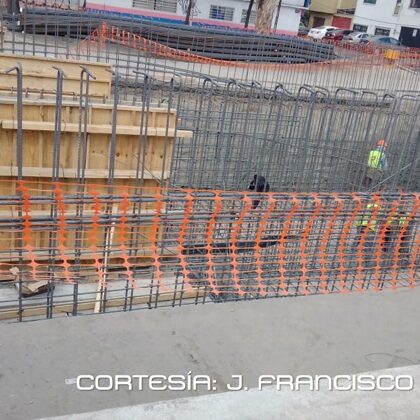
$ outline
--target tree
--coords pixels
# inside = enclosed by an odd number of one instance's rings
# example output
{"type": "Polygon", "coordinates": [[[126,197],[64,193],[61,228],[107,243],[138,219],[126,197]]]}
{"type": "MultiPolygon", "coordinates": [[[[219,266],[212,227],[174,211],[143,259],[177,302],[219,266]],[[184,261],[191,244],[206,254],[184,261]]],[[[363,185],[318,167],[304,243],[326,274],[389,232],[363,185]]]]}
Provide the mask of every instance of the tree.
{"type": "Polygon", "coordinates": [[[250,18],[254,4],[255,1],[254,0],[250,0],[246,15],[244,26],[244,28],[248,28],[250,18]]]}
{"type": "Polygon", "coordinates": [[[277,0],[257,0],[257,14],[256,27],[256,31],[260,33],[267,34],[271,33],[271,27],[275,10],[276,10],[277,0]]]}
{"type": "Polygon", "coordinates": [[[196,0],[178,0],[178,2],[181,6],[184,14],[185,14],[185,19],[184,23],[190,26],[191,18],[196,12],[196,0]]]}

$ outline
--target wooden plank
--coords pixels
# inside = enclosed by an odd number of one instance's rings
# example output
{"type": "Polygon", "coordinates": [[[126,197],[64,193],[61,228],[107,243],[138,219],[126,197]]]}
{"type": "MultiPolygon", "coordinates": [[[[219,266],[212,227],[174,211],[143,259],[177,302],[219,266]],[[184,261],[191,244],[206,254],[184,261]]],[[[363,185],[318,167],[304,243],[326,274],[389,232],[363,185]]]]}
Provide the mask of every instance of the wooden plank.
{"type": "MultiPolygon", "coordinates": [[[[31,177],[50,178],[52,173],[52,168],[44,167],[23,167],[23,173],[24,177],[31,177]]],[[[106,179],[108,176],[108,169],[85,169],[85,178],[92,179],[106,179]]],[[[136,170],[124,170],[120,169],[115,171],[114,178],[117,179],[135,179],[136,175],[136,170]]],[[[59,173],[60,178],[67,178],[72,179],[76,178],[77,172],[77,168],[71,168],[61,167],[59,173]]],[[[0,166],[0,176],[17,176],[18,170],[17,166],[0,166]]],[[[162,171],[156,170],[145,172],[144,179],[160,179],[162,171]]],[[[169,171],[164,171],[164,179],[169,179],[169,171]]]]}
{"type": "MultiPolygon", "coordinates": [[[[38,98],[40,99],[47,98],[56,99],[55,89],[48,90],[43,88],[31,88],[25,87],[24,92],[25,98],[29,95],[33,95],[34,99],[38,98]]],[[[1,95],[14,96],[16,95],[16,87],[10,86],[0,86],[0,91],[1,95]]],[[[90,94],[90,99],[101,101],[108,99],[108,95],[98,94],[90,94]]],[[[76,99],[78,94],[74,92],[69,92],[63,91],[63,99],[65,98],[69,99],[70,98],[76,99]]]]}
{"type": "MultiPolygon", "coordinates": [[[[19,258],[18,252],[10,251],[11,252],[1,251],[0,254],[0,265],[7,263],[17,262],[19,258]]],[[[145,259],[151,262],[149,265],[152,265],[151,252],[148,248],[141,247],[136,251],[138,251],[138,255],[130,257],[130,261],[133,261],[133,266],[136,259],[140,260],[145,259]]],[[[173,257],[177,255],[179,251],[177,248],[164,246],[165,254],[161,254],[162,257],[173,257]]],[[[47,261],[50,257],[47,250],[45,251],[40,251],[36,252],[36,256],[35,260],[38,262],[47,261]]],[[[82,255],[81,259],[86,262],[93,263],[95,258],[94,254],[90,252],[87,252],[82,255]]],[[[113,261],[119,260],[123,261],[123,256],[121,252],[117,251],[113,251],[111,257],[110,255],[110,260],[113,261]]],[[[68,255],[68,260],[72,262],[72,255],[68,255]]],[[[57,256],[55,260],[60,260],[57,256]]]]}
{"type": "MultiPolygon", "coordinates": [[[[23,130],[28,131],[55,131],[54,123],[50,122],[30,121],[23,121],[23,130]]],[[[168,136],[173,138],[175,134],[175,129],[171,128],[167,130],[165,128],[147,127],[147,136],[162,137],[168,136]]],[[[88,124],[87,129],[88,133],[97,134],[112,134],[112,126],[108,125],[88,124]]],[[[126,126],[118,125],[116,131],[117,135],[124,135],[139,136],[139,127],[126,126]]],[[[78,124],[70,123],[64,123],[62,126],[62,132],[68,132],[77,133],[79,129],[78,124]]],[[[17,129],[17,122],[13,120],[2,120],[1,124],[3,129],[17,129]]],[[[184,130],[177,130],[176,133],[177,138],[192,138],[192,131],[184,130]]]]}
{"type": "MultiPolygon", "coordinates": [[[[56,104],[55,100],[35,98],[27,98],[23,97],[23,105],[41,105],[50,106],[55,108],[56,104]]],[[[133,111],[142,112],[142,108],[141,104],[133,105],[122,103],[118,104],[118,111],[133,111]]],[[[105,103],[93,102],[88,105],[94,109],[103,109],[112,111],[113,107],[113,104],[109,102],[105,103]]],[[[9,96],[0,96],[0,104],[9,104],[13,105],[16,104],[16,98],[9,96]]],[[[145,109],[146,112],[155,113],[166,115],[167,113],[167,109],[158,107],[150,107],[145,109]]],[[[78,100],[70,101],[68,99],[64,99],[62,105],[65,106],[70,106],[79,109],[79,104],[78,100]]],[[[177,109],[173,108],[169,110],[171,114],[176,114],[176,110],[177,109]]]]}
{"type": "MultiPolygon", "coordinates": [[[[51,189],[51,185],[48,181],[52,173],[52,156],[54,137],[55,102],[48,100],[24,100],[24,124],[23,173],[25,180],[34,181],[33,189],[47,194],[51,189]]],[[[169,119],[169,131],[165,128],[167,116],[167,110],[163,108],[152,108],[147,111],[149,116],[149,122],[158,121],[163,126],[152,126],[147,128],[146,151],[144,162],[144,186],[151,195],[159,185],[163,169],[163,179],[167,180],[169,176],[176,114],[174,109],[169,119]],[[165,169],[163,166],[165,142],[166,146],[165,169]]],[[[108,122],[112,112],[112,104],[91,104],[88,110],[87,165],[85,175],[100,194],[107,190],[103,182],[108,176],[110,135],[113,127],[108,122]]],[[[143,148],[139,149],[139,139],[141,106],[123,105],[118,110],[119,120],[128,124],[118,124],[116,145],[114,186],[133,186],[138,160],[142,161],[143,148]],[[133,126],[134,121],[138,126],[133,126]]],[[[15,194],[17,170],[16,163],[16,105],[15,98],[0,98],[0,117],[5,119],[0,124],[0,143],[6,152],[0,158],[0,178],[11,182],[5,182],[0,194],[7,195],[15,194]]],[[[77,151],[76,143],[78,130],[79,106],[78,102],[64,101],[62,114],[64,121],[62,127],[59,177],[61,181],[63,194],[71,194],[75,192],[75,186],[77,151]]],[[[15,234],[9,230],[0,228],[0,259],[3,265],[17,260],[15,234]]],[[[143,238],[150,238],[150,227],[146,224],[139,229],[139,258],[150,259],[149,240],[143,238]]],[[[31,244],[37,252],[48,249],[48,229],[41,231],[34,231],[31,244]]],[[[74,231],[70,229],[66,233],[65,246],[69,258],[74,258],[74,231]]],[[[90,253],[88,238],[83,237],[81,246],[83,254],[82,264],[91,263],[94,256],[90,253]]],[[[31,215],[49,214],[49,204],[31,205],[31,215]]],[[[121,260],[120,252],[112,252],[107,266],[121,260]]],[[[2,214],[16,214],[16,206],[1,208],[2,214]]],[[[153,212],[154,203],[143,205],[142,214],[153,212]]],[[[75,212],[75,205],[65,205],[66,218],[75,212]]],[[[103,226],[98,231],[98,246],[101,246],[103,239],[103,226]]],[[[190,137],[193,133],[178,131],[178,135],[190,137]]],[[[91,209],[87,206],[84,210],[86,215],[91,209]]],[[[37,255],[40,260],[49,256],[37,255]]]]}
{"type": "MultiPolygon", "coordinates": [[[[102,251],[106,253],[105,254],[101,269],[103,272],[103,282],[100,277],[98,277],[97,290],[95,300],[94,313],[99,313],[102,305],[103,299],[103,294],[106,287],[108,273],[109,267],[109,253],[111,252],[115,230],[115,223],[112,223],[110,229],[106,232],[105,243],[107,248],[102,251]]],[[[111,215],[118,213],[118,205],[114,204],[111,210],[111,215]]]]}
{"type": "Polygon", "coordinates": [[[88,60],[78,60],[66,59],[51,57],[34,56],[26,55],[9,54],[5,53],[0,53],[0,62],[4,63],[20,61],[29,63],[33,66],[45,67],[46,63],[51,63],[55,65],[60,62],[67,70],[72,69],[78,69],[80,74],[80,65],[84,65],[88,68],[95,68],[98,72],[98,76],[107,74],[107,69],[111,69],[111,65],[107,63],[87,61],[88,60]]]}
{"type": "MultiPolygon", "coordinates": [[[[134,296],[132,300],[133,305],[144,305],[150,302],[165,302],[182,299],[194,299],[205,296],[205,292],[204,288],[195,288],[195,290],[189,290],[165,293],[161,293],[157,296],[153,295],[150,297],[149,295],[143,296],[134,296]]],[[[28,317],[41,316],[46,314],[46,305],[23,306],[22,315],[24,317],[28,317]]],[[[73,303],[58,303],[53,305],[52,310],[53,314],[66,313],[72,313],[73,309],[73,303]]],[[[19,313],[18,308],[12,308],[10,309],[0,309],[0,320],[4,320],[17,318],[19,313]]],[[[94,310],[96,300],[80,301],[77,306],[78,308],[78,312],[90,311],[94,310]]],[[[106,303],[107,307],[112,307],[114,308],[123,307],[126,301],[126,298],[109,298],[106,303]]]]}
{"type": "MultiPolygon", "coordinates": [[[[57,83],[56,78],[43,75],[36,75],[24,73],[23,78],[23,90],[27,89],[35,91],[38,90],[45,90],[51,92],[55,92],[57,83]]],[[[79,95],[80,91],[80,80],[76,78],[66,78],[63,82],[63,92],[68,95],[79,95]]],[[[108,84],[100,81],[98,82],[90,82],[90,92],[95,96],[100,96],[109,97],[110,95],[108,84]]],[[[17,89],[17,83],[16,76],[12,73],[8,74],[0,73],[0,87],[3,89],[17,89]]],[[[0,69],[0,71],[4,71],[6,69],[0,69]]]]}
{"type": "MultiPolygon", "coordinates": [[[[11,218],[18,217],[17,210],[0,210],[0,222],[7,221],[11,218]],[[2,218],[7,219],[2,221],[2,218]]],[[[50,210],[31,210],[30,214],[31,218],[45,216],[50,216],[50,210]]],[[[152,209],[144,209],[141,211],[141,215],[154,215],[155,211],[152,209]]],[[[67,220],[72,217],[76,217],[76,211],[70,212],[66,211],[65,216],[67,220]]],[[[94,214],[94,210],[88,210],[84,209],[83,214],[85,216],[89,215],[89,216],[94,214]]],[[[171,214],[177,214],[182,217],[183,213],[175,213],[171,212],[171,214]]],[[[91,208],[91,205],[86,205],[86,207],[91,208]]],[[[128,213],[129,217],[133,213],[128,213]]],[[[0,227],[0,231],[2,231],[1,226],[0,227]]]]}
{"type": "MultiPolygon", "coordinates": [[[[56,105],[55,101],[30,99],[23,101],[23,121],[43,121],[52,123],[55,121],[56,105]]],[[[118,125],[136,127],[140,130],[139,126],[142,121],[141,115],[142,111],[141,107],[137,106],[118,105],[117,121],[118,125]]],[[[96,104],[91,102],[88,111],[88,124],[97,125],[111,125],[112,121],[112,107],[110,104],[100,107],[96,104]]],[[[70,123],[79,124],[80,111],[78,102],[74,102],[63,101],[62,123],[70,123]]],[[[0,115],[3,120],[16,120],[16,98],[12,97],[5,98],[0,96],[0,115]]],[[[153,108],[145,111],[148,116],[148,125],[165,129],[167,114],[164,109],[153,108]],[[152,123],[159,120],[158,124],[152,123]]],[[[174,128],[176,120],[176,114],[175,110],[170,110],[169,127],[174,128]]]]}
{"type": "Polygon", "coordinates": [[[47,57],[14,55],[8,54],[0,54],[0,74],[0,88],[9,89],[16,86],[16,76],[13,74],[4,74],[5,70],[15,66],[18,61],[22,64],[23,74],[23,88],[51,90],[56,90],[54,83],[58,72],[52,66],[57,66],[63,70],[67,77],[64,81],[64,93],[79,93],[78,82],[79,84],[81,70],[80,65],[85,65],[96,78],[98,80],[90,82],[90,91],[93,96],[110,96],[112,76],[110,72],[111,65],[104,63],[99,63],[60,59],[47,57]]]}

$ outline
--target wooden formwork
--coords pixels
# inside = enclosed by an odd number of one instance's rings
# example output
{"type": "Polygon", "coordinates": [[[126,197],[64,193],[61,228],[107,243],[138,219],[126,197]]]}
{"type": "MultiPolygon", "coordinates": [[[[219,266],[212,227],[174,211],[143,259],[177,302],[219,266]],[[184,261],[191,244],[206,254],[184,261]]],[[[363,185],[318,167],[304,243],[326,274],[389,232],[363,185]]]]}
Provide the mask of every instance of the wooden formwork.
{"type": "Polygon", "coordinates": [[[85,66],[97,80],[90,80],[89,90],[91,97],[108,98],[111,92],[111,85],[112,79],[111,66],[108,64],[77,61],[56,59],[47,57],[0,54],[0,93],[12,92],[16,92],[17,84],[16,73],[12,72],[7,74],[4,72],[17,65],[18,62],[21,63],[23,72],[23,89],[25,93],[40,92],[47,96],[54,95],[57,87],[57,70],[53,66],[60,68],[65,74],[65,78],[63,84],[63,96],[74,96],[79,95],[80,89],[80,85],[81,65],[85,66]]]}
{"type": "MultiPolygon", "coordinates": [[[[117,113],[114,185],[130,187],[136,185],[137,163],[143,161],[142,150],[145,141],[144,167],[142,171],[143,186],[150,194],[169,177],[174,137],[190,137],[192,132],[176,130],[176,110],[169,110],[162,108],[149,108],[143,112],[141,106],[119,105],[117,113]],[[142,120],[147,126],[140,127],[142,120]]],[[[23,139],[22,170],[24,179],[32,182],[33,188],[39,189],[39,194],[51,194],[51,179],[53,171],[54,125],[56,102],[51,100],[35,100],[26,98],[23,102],[23,139]]],[[[113,105],[108,103],[91,103],[87,112],[87,154],[85,176],[88,184],[97,184],[95,188],[99,194],[106,191],[106,181],[109,175],[109,151],[111,138],[113,105]]],[[[8,97],[0,97],[0,151],[0,196],[17,195],[17,118],[16,99],[8,97]]],[[[78,101],[64,101],[62,107],[59,175],[63,194],[74,194],[78,191],[76,184],[80,113],[85,111],[79,109],[78,101]]],[[[16,233],[0,232],[0,249],[2,261],[16,260],[16,233]]],[[[32,245],[36,248],[45,250],[45,260],[48,256],[49,232],[34,232],[32,245]]],[[[3,206],[0,210],[0,223],[18,215],[18,209],[11,205],[8,209],[3,206]]],[[[38,204],[31,206],[31,214],[37,217],[50,215],[50,206],[38,204]]],[[[69,230],[66,239],[66,246],[71,255],[74,248],[75,234],[69,230]]],[[[88,236],[85,231],[82,243],[86,259],[93,259],[88,250],[90,245],[88,236]]],[[[150,239],[150,226],[141,229],[140,235],[150,239]]],[[[66,206],[66,217],[76,212],[76,207],[66,206]]],[[[142,214],[153,211],[153,206],[142,206],[142,214]]],[[[103,229],[98,229],[98,243],[103,240],[103,229]]],[[[84,214],[93,214],[91,205],[84,208],[84,214]]],[[[117,213],[122,212],[118,205],[113,205],[111,211],[117,213]]],[[[150,253],[143,250],[145,255],[150,253]]]]}

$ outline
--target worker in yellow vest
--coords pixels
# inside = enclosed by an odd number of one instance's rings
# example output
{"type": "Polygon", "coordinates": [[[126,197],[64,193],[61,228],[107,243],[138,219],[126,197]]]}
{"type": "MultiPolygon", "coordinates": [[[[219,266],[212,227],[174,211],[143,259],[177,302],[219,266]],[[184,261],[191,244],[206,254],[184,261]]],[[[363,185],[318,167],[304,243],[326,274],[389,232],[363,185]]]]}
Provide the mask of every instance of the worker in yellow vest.
{"type": "MultiPolygon", "coordinates": [[[[362,215],[357,220],[355,224],[357,231],[353,245],[353,253],[358,252],[360,243],[363,237],[364,238],[363,253],[364,254],[365,266],[370,266],[375,265],[374,254],[375,252],[378,228],[378,217],[377,212],[380,207],[378,203],[368,203],[362,215]],[[377,215],[373,215],[375,211],[377,215]]],[[[356,258],[353,254],[352,259],[356,262],[356,258]]]]}
{"type": "Polygon", "coordinates": [[[382,176],[384,171],[388,170],[388,162],[387,157],[385,152],[387,148],[387,143],[382,139],[378,141],[375,149],[371,150],[368,155],[367,170],[365,177],[363,181],[363,185],[365,188],[369,188],[378,182],[382,176]]]}
{"type": "Polygon", "coordinates": [[[356,222],[356,226],[360,235],[364,234],[367,228],[368,232],[366,233],[373,232],[377,232],[377,220],[373,216],[373,212],[381,206],[375,203],[370,203],[366,205],[366,209],[356,222]]]}

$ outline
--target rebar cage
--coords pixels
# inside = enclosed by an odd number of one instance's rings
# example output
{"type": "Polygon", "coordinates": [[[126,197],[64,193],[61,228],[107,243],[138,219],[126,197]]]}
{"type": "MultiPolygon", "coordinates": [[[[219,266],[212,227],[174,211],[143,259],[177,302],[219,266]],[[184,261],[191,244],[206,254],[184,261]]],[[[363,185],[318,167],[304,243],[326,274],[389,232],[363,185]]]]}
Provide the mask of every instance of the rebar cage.
{"type": "Polygon", "coordinates": [[[387,51],[337,44],[319,44],[291,37],[250,37],[233,30],[222,34],[213,28],[183,28],[120,15],[26,7],[19,16],[3,14],[1,47],[9,67],[3,68],[0,101],[3,116],[0,139],[5,152],[0,160],[0,318],[24,320],[209,302],[383,289],[418,285],[419,243],[420,138],[419,53],[412,49],[391,58],[387,51]],[[380,140],[386,142],[387,166],[368,184],[368,156],[380,140]],[[264,176],[271,191],[247,191],[254,175],[264,176]],[[32,58],[41,60],[43,68],[34,74],[25,62],[32,58]]]}

